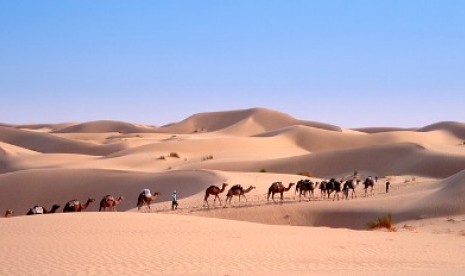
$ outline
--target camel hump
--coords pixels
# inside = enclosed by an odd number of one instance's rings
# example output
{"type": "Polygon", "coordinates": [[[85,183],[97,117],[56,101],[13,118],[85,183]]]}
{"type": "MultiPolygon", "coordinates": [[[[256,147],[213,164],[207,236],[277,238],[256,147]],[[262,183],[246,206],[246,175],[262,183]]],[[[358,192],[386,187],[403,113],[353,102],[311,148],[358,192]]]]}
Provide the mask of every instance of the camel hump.
{"type": "Polygon", "coordinates": [[[35,206],[31,208],[33,214],[43,214],[44,212],[44,211],[43,207],[39,206],[35,206]]]}
{"type": "Polygon", "coordinates": [[[105,198],[106,201],[113,201],[116,199],[111,195],[106,195],[105,198]]]}
{"type": "Polygon", "coordinates": [[[72,200],[68,202],[68,206],[71,207],[77,206],[81,204],[80,203],[78,200],[72,200]]]}
{"type": "Polygon", "coordinates": [[[151,197],[151,193],[150,189],[146,188],[147,189],[143,189],[141,192],[141,194],[145,196],[146,197],[151,197]]]}
{"type": "Polygon", "coordinates": [[[241,189],[242,190],[243,189],[241,185],[239,184],[237,184],[233,186],[232,189],[241,189]]]}

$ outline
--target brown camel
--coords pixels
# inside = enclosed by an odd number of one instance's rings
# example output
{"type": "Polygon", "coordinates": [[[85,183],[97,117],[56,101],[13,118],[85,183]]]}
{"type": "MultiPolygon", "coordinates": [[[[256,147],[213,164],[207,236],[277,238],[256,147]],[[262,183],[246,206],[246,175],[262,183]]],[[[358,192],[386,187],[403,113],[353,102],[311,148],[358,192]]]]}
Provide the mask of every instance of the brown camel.
{"type": "Polygon", "coordinates": [[[245,190],[243,188],[241,185],[238,184],[233,186],[228,190],[224,207],[226,207],[228,200],[231,205],[231,201],[234,195],[235,196],[239,196],[239,203],[242,195],[245,199],[247,203],[247,197],[244,195],[257,187],[251,186],[245,190]]]}
{"type": "Polygon", "coordinates": [[[272,183],[268,190],[267,200],[268,202],[271,194],[272,201],[273,200],[274,202],[274,197],[275,193],[280,193],[280,198],[282,202],[283,199],[283,193],[288,191],[292,188],[291,187],[295,185],[295,183],[290,183],[287,189],[285,186],[281,183],[283,182],[275,182],[273,183],[272,183]]]}
{"type": "Polygon", "coordinates": [[[67,202],[63,209],[63,212],[80,212],[83,210],[87,209],[90,204],[96,201],[95,200],[94,198],[88,198],[87,202],[85,204],[81,204],[81,202],[75,199],[71,200],[72,201],[67,202]]]}
{"type": "Polygon", "coordinates": [[[104,196],[100,202],[100,205],[99,212],[103,210],[104,211],[106,211],[106,208],[108,208],[112,211],[116,211],[116,206],[120,204],[124,199],[121,195],[118,199],[116,199],[111,195],[106,195],[105,198],[104,196]]]}
{"type": "Polygon", "coordinates": [[[45,214],[55,213],[58,208],[60,208],[60,205],[54,204],[50,210],[48,210],[45,208],[41,206],[34,206],[28,210],[27,215],[45,214]]]}
{"type": "Polygon", "coordinates": [[[213,208],[214,206],[217,198],[219,201],[221,206],[221,200],[219,196],[223,191],[224,193],[225,188],[228,184],[227,183],[223,183],[221,189],[217,186],[213,185],[207,188],[205,192],[205,196],[204,200],[206,204],[208,207],[209,209],[208,198],[210,195],[214,195],[215,196],[213,204],[213,208]]]}
{"type": "Polygon", "coordinates": [[[151,208],[150,206],[151,202],[155,200],[160,194],[161,193],[156,192],[152,195],[149,193],[145,193],[145,189],[144,191],[140,193],[137,200],[137,206],[139,211],[145,203],[148,207],[149,213],[151,208]]]}
{"type": "Polygon", "coordinates": [[[7,209],[4,216],[6,217],[4,218],[7,218],[13,215],[13,210],[11,209],[7,209]]]}

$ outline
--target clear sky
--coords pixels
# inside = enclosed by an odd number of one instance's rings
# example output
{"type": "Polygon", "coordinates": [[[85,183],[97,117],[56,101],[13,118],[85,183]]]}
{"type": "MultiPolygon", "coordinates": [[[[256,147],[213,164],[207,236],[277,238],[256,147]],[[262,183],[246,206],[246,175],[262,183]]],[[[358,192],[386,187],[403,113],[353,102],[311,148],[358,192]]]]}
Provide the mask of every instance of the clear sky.
{"type": "Polygon", "coordinates": [[[0,0],[0,123],[48,123],[107,119],[160,125],[181,120],[195,113],[259,107],[274,109],[301,119],[319,121],[346,127],[377,126],[421,126],[444,120],[465,121],[465,1],[394,0],[390,1],[292,1],[225,0],[221,1],[116,1],[14,1],[0,0]]]}

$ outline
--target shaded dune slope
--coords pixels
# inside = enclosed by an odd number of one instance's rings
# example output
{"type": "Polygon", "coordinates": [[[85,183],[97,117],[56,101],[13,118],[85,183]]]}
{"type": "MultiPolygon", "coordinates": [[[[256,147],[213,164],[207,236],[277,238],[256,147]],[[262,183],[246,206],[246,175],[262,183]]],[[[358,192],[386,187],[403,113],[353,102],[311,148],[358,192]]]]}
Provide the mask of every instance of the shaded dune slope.
{"type": "Polygon", "coordinates": [[[157,132],[155,127],[139,125],[124,122],[107,120],[100,120],[96,121],[82,123],[73,125],[58,129],[53,132],[60,133],[108,133],[112,132],[125,133],[140,133],[157,132]]]}
{"type": "Polygon", "coordinates": [[[110,170],[74,169],[40,169],[14,172],[0,175],[0,193],[2,197],[0,204],[0,211],[9,208],[13,208],[16,215],[26,214],[27,210],[34,205],[39,204],[48,208],[56,203],[63,207],[66,202],[73,199],[85,200],[89,197],[93,197],[97,200],[88,211],[97,211],[100,199],[109,193],[117,197],[122,195],[125,199],[118,207],[119,212],[135,208],[138,194],[144,188],[149,188],[154,192],[162,192],[157,202],[170,200],[170,196],[173,189],[178,189],[180,198],[189,196],[198,193],[211,185],[220,183],[221,179],[215,173],[203,171],[181,171],[158,173],[131,172],[110,170]]]}
{"type": "Polygon", "coordinates": [[[87,143],[80,141],[71,140],[55,136],[50,134],[5,127],[0,127],[0,141],[31,150],[44,153],[72,153],[92,155],[100,156],[104,156],[114,152],[119,151],[125,148],[124,144],[120,144],[98,145],[87,143]]]}
{"type": "Polygon", "coordinates": [[[377,175],[400,175],[409,174],[420,175],[439,178],[443,177],[447,177],[465,168],[465,156],[445,154],[428,151],[420,145],[409,143],[402,143],[358,148],[330,151],[307,154],[301,156],[263,161],[264,160],[237,162],[214,162],[199,164],[197,168],[236,171],[244,171],[257,172],[262,169],[272,172],[295,174],[301,172],[311,172],[314,176],[321,177],[333,177],[334,175],[345,174],[358,170],[367,171],[377,175]]]}
{"type": "Polygon", "coordinates": [[[435,131],[439,130],[446,131],[450,133],[458,138],[464,140],[465,142],[465,123],[451,121],[447,121],[445,122],[440,122],[423,127],[417,130],[417,131],[424,132],[435,131]]]}

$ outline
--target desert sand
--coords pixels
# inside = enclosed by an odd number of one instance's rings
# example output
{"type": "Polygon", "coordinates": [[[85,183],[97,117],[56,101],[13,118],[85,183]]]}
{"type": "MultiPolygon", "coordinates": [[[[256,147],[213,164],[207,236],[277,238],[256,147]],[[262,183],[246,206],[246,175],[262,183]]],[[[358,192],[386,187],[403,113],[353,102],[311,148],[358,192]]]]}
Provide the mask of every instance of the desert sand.
{"type": "Polygon", "coordinates": [[[462,122],[434,122],[430,125],[413,128],[375,127],[344,129],[331,124],[297,119],[277,111],[261,108],[196,114],[182,121],[164,126],[153,126],[117,121],[102,121],[75,123],[12,125],[7,122],[0,123],[0,275],[99,275],[103,274],[148,275],[301,275],[356,274],[435,275],[439,274],[458,275],[465,273],[465,126],[462,122]],[[295,185],[285,192],[282,202],[278,193],[273,200],[267,201],[268,188],[274,182],[282,182],[285,187],[302,179],[320,182],[331,178],[347,180],[354,176],[355,170],[362,181],[369,176],[379,176],[372,193],[365,194],[362,183],[355,188],[356,198],[323,198],[318,188],[311,199],[295,195],[295,185]],[[149,209],[144,205],[139,211],[136,205],[138,195],[144,187],[159,193],[149,209]],[[124,198],[116,207],[117,212],[99,212],[99,202],[106,194],[124,198]],[[205,190],[212,185],[221,187],[222,183],[229,184],[220,195],[221,202],[213,206],[213,196],[209,197],[210,209],[204,203],[205,190]],[[75,198],[83,204],[89,197],[96,200],[80,213],[62,213],[64,205],[75,198]],[[238,201],[237,195],[224,208],[227,191],[236,184],[254,188],[238,201]],[[391,214],[394,229],[368,229],[368,223],[391,214]],[[30,208],[37,205],[50,209],[53,204],[61,205],[55,214],[25,216],[30,208]],[[177,210],[171,210],[171,192],[177,190],[179,206],[177,210]],[[14,214],[7,218],[2,217],[9,208],[14,214]],[[384,190],[387,180],[391,183],[389,194],[384,190]]]}

